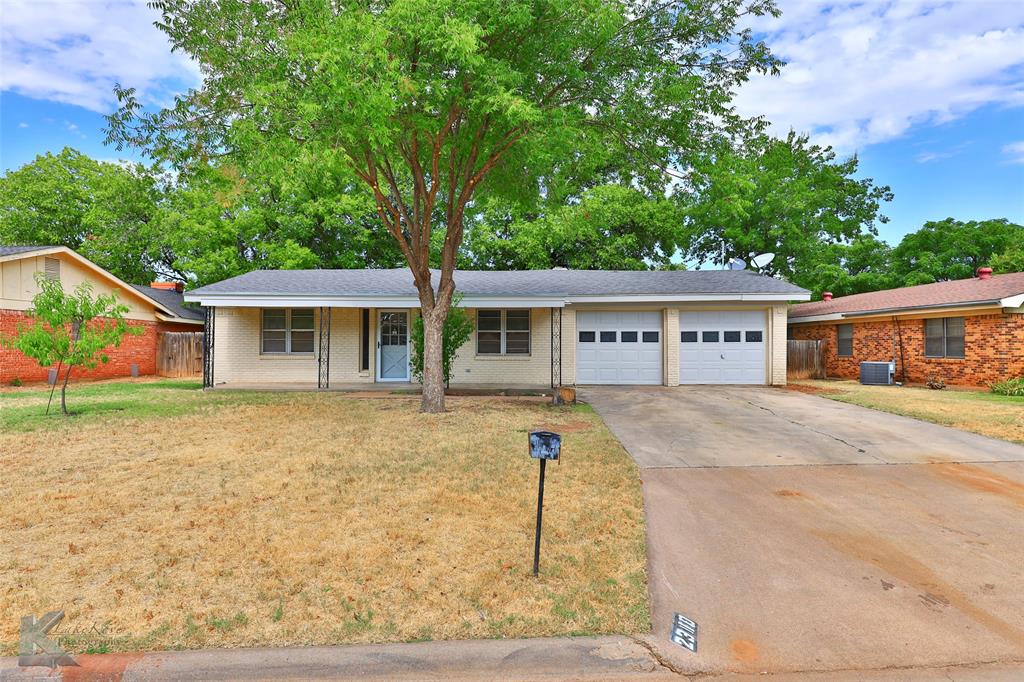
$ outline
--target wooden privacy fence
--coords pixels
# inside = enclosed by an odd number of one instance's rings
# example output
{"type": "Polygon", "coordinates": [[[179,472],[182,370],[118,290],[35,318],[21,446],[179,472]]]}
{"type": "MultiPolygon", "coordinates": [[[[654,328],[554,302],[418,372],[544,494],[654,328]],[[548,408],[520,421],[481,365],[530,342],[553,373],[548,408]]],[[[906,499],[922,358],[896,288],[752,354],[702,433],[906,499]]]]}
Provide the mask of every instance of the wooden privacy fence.
{"type": "Polygon", "coordinates": [[[169,377],[180,377],[201,375],[203,367],[203,332],[162,332],[160,338],[157,359],[157,371],[159,375],[169,377]]]}
{"type": "Polygon", "coordinates": [[[822,379],[826,378],[825,359],[825,348],[822,340],[787,340],[787,377],[793,379],[803,379],[807,378],[822,379]]]}

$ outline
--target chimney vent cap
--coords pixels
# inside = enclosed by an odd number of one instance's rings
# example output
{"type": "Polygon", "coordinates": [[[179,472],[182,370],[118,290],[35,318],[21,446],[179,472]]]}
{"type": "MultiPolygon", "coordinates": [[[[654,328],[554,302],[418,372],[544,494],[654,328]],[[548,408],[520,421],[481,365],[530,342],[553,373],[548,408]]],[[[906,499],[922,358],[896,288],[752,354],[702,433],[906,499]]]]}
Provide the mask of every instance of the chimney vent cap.
{"type": "Polygon", "coordinates": [[[984,280],[986,279],[990,279],[993,271],[991,267],[982,267],[977,269],[977,277],[984,280]]]}
{"type": "Polygon", "coordinates": [[[829,291],[825,291],[822,295],[822,300],[827,302],[832,300],[833,298],[833,293],[829,291]]]}

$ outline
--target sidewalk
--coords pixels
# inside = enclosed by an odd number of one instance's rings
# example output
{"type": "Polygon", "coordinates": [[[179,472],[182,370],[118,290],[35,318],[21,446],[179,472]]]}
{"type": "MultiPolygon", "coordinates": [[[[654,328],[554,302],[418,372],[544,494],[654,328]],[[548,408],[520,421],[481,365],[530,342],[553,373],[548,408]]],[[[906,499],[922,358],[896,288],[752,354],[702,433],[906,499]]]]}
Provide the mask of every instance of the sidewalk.
{"type": "Polygon", "coordinates": [[[696,658],[678,667],[664,657],[670,654],[678,663],[682,657],[667,644],[653,647],[651,637],[595,637],[510,640],[482,640],[351,646],[210,650],[76,656],[79,668],[18,668],[16,658],[0,658],[0,682],[57,679],[97,682],[156,680],[182,681],[205,680],[500,680],[517,682],[562,680],[629,681],[658,682],[669,680],[711,680],[726,682],[929,682],[936,679],[951,682],[1018,682],[1024,678],[1024,661],[927,668],[890,668],[882,670],[853,670],[709,675],[701,672],[696,658]]]}

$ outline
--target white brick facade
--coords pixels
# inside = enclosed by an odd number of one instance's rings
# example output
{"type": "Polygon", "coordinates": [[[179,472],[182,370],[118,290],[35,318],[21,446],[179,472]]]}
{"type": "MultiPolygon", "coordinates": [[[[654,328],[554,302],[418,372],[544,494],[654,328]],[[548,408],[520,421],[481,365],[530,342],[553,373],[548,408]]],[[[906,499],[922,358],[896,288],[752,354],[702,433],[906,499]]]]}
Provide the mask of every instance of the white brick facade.
{"type": "MultiPolygon", "coordinates": [[[[216,309],[215,333],[214,384],[292,384],[316,387],[318,367],[315,355],[265,355],[260,353],[261,317],[259,308],[220,308],[216,309]]],[[[668,386],[679,386],[679,312],[689,310],[730,309],[764,310],[766,318],[766,382],[783,386],[786,381],[786,304],[701,304],[655,308],[651,306],[599,306],[582,304],[563,308],[561,314],[562,385],[573,385],[576,380],[576,314],[578,310],[643,309],[661,311],[663,323],[663,383],[668,386]]],[[[552,308],[533,308],[531,312],[531,343],[529,355],[490,356],[477,354],[476,332],[460,350],[451,377],[452,385],[490,384],[508,386],[548,386],[551,382],[551,339],[552,308]]],[[[332,308],[329,379],[332,385],[376,381],[377,309],[370,309],[369,370],[360,371],[360,308],[332,308]]],[[[476,309],[467,309],[476,327],[476,309]]],[[[314,322],[319,327],[319,312],[317,308],[314,322]]],[[[410,308],[410,324],[417,311],[410,308]]]]}

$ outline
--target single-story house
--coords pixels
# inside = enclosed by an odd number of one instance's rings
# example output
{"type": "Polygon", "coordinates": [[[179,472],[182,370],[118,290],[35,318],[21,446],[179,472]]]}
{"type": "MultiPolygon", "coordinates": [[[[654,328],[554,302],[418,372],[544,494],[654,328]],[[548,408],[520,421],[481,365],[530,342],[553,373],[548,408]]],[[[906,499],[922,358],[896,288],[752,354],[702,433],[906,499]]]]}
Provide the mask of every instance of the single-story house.
{"type": "MultiPolygon", "coordinates": [[[[786,380],[786,318],[788,301],[808,299],[810,293],[787,282],[746,271],[582,271],[557,269],[540,271],[457,271],[454,280],[475,326],[471,339],[460,349],[451,380],[452,386],[475,384],[508,387],[539,387],[585,384],[661,384],[671,386],[686,383],[783,384],[786,380]]],[[[185,301],[198,302],[207,310],[207,386],[266,387],[286,385],[323,388],[383,382],[410,382],[410,325],[420,305],[411,272],[406,269],[256,271],[185,293],[185,301]]]]}
{"type": "MultiPolygon", "coordinates": [[[[15,335],[18,325],[26,326],[31,323],[25,313],[38,291],[34,273],[43,272],[49,278],[59,280],[67,293],[84,280],[90,282],[96,294],[117,291],[120,301],[130,309],[126,316],[130,325],[142,327],[145,332],[138,336],[126,335],[120,346],[107,352],[110,361],[91,370],[80,370],[79,377],[99,379],[123,376],[156,374],[159,334],[166,332],[203,332],[203,311],[184,305],[182,287],[176,283],[155,282],[150,286],[136,286],[128,284],[69,248],[61,246],[0,246],[0,335],[15,335]]],[[[0,348],[0,383],[9,383],[16,379],[23,381],[45,381],[49,371],[17,350],[0,348]]]]}
{"type": "Polygon", "coordinates": [[[818,339],[824,341],[827,374],[832,377],[857,378],[862,361],[895,362],[897,380],[924,382],[934,377],[947,383],[978,386],[1013,377],[1024,376],[1024,272],[992,276],[990,268],[980,268],[977,277],[833,298],[827,291],[822,300],[794,305],[789,310],[789,333],[791,339],[818,339]]]}

